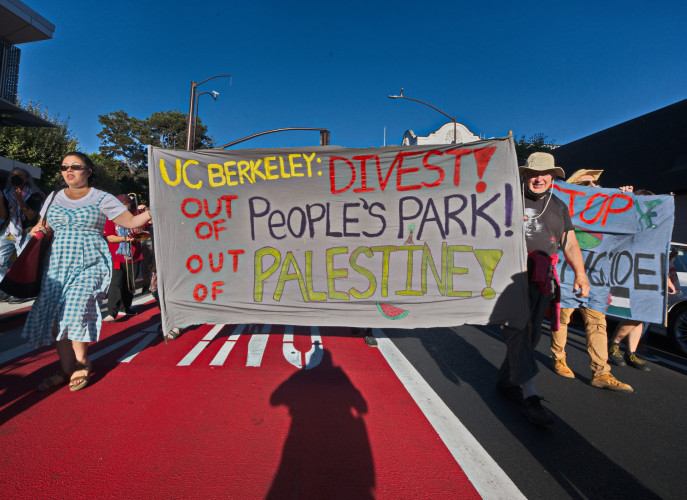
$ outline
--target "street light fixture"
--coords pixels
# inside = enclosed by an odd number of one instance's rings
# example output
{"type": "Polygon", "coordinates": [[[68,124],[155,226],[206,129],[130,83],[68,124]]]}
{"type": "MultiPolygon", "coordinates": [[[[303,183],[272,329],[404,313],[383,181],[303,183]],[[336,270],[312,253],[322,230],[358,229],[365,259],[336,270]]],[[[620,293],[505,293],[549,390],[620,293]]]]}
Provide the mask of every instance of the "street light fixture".
{"type": "Polygon", "coordinates": [[[457,144],[457,122],[455,116],[451,116],[443,111],[432,105],[423,101],[416,99],[403,96],[404,89],[402,88],[399,95],[389,95],[388,98],[393,99],[402,99],[414,101],[420,103],[429,107],[439,112],[453,121],[454,127],[454,136],[452,144],[457,144]]]}
{"type": "Polygon", "coordinates": [[[330,132],[328,129],[320,128],[298,127],[287,127],[289,128],[284,128],[269,130],[254,134],[220,146],[216,149],[225,149],[235,145],[260,136],[277,132],[292,131],[320,131],[320,146],[330,146],[330,132]]]}
{"type": "Polygon", "coordinates": [[[219,92],[213,91],[208,92],[208,91],[201,92],[196,94],[195,105],[195,118],[192,125],[192,131],[191,144],[193,145],[193,149],[195,149],[195,145],[196,131],[198,119],[199,99],[200,96],[205,94],[213,96],[211,97],[216,101],[219,92]]]}
{"type": "Polygon", "coordinates": [[[196,88],[206,82],[212,79],[222,77],[232,77],[232,75],[214,75],[198,83],[194,81],[191,82],[191,90],[189,104],[189,108],[187,128],[187,137],[186,150],[189,151],[193,150],[194,145],[192,141],[193,137],[197,103],[196,88]]]}

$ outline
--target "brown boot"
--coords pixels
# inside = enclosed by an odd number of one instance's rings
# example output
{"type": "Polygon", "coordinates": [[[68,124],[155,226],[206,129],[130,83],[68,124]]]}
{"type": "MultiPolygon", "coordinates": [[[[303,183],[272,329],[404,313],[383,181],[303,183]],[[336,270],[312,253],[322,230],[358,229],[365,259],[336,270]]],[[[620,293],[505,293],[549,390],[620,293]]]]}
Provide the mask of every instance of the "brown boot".
{"type": "Polygon", "coordinates": [[[617,380],[612,374],[608,373],[608,374],[597,375],[593,376],[591,383],[592,386],[605,389],[622,392],[632,393],[633,391],[632,387],[617,380]]]}
{"type": "Polygon", "coordinates": [[[565,358],[561,359],[552,359],[552,368],[555,373],[561,376],[568,378],[575,378],[574,374],[566,364],[565,358]]]}

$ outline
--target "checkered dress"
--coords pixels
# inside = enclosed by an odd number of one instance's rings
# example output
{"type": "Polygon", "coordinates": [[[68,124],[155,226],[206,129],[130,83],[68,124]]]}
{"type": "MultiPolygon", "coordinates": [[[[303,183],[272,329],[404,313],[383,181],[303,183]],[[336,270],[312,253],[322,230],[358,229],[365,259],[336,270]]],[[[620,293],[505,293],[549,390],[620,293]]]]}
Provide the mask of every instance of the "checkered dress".
{"type": "Polygon", "coordinates": [[[47,271],[44,276],[40,293],[29,314],[22,334],[33,346],[50,345],[56,340],[70,339],[75,341],[88,342],[98,341],[101,324],[100,306],[106,296],[111,277],[112,261],[103,232],[106,217],[98,208],[105,194],[95,203],[74,210],[52,205],[46,215],[48,222],[55,232],[47,271]]]}

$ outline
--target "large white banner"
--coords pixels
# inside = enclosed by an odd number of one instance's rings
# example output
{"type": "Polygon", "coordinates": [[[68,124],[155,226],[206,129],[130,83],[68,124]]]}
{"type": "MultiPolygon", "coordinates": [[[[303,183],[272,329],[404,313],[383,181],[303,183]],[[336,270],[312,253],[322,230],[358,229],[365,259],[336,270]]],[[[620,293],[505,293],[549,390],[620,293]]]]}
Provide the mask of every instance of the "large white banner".
{"type": "Polygon", "coordinates": [[[513,140],[506,138],[461,145],[356,149],[325,147],[279,149],[179,151],[151,148],[149,154],[151,205],[155,234],[155,252],[165,328],[198,324],[262,323],[411,328],[506,322],[521,326],[526,320],[525,246],[523,234],[522,205],[513,140]]]}

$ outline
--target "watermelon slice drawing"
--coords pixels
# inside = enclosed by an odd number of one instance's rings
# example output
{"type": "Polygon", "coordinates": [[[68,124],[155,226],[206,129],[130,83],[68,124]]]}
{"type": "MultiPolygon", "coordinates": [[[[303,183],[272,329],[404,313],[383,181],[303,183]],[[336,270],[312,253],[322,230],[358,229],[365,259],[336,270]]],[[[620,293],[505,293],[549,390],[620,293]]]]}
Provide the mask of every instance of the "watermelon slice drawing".
{"type": "Polygon", "coordinates": [[[405,318],[408,315],[409,311],[389,304],[377,302],[376,304],[378,309],[382,315],[388,319],[393,320],[397,320],[405,318]]]}
{"type": "Polygon", "coordinates": [[[575,227],[575,235],[578,241],[578,243],[581,249],[591,249],[601,244],[603,237],[603,233],[593,232],[586,231],[576,226],[575,227]]]}

